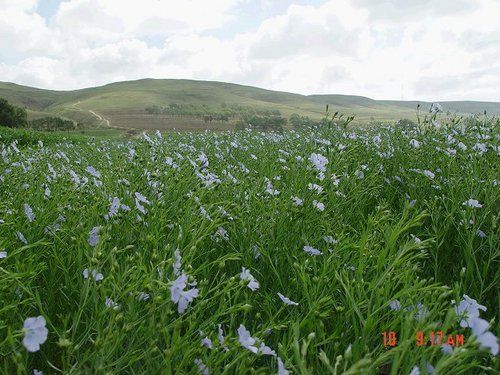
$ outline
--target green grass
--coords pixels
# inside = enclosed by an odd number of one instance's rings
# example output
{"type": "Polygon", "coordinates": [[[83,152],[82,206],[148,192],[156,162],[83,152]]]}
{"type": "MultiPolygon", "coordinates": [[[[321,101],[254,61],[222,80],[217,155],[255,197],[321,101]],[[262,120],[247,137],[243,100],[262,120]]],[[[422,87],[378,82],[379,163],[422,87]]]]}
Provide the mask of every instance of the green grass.
{"type": "MultiPolygon", "coordinates": [[[[392,121],[404,118],[413,118],[418,103],[424,109],[429,109],[430,102],[374,100],[366,97],[347,95],[314,95],[306,96],[297,94],[267,90],[254,87],[220,82],[165,79],[142,79],[142,80],[113,83],[105,86],[69,91],[60,91],[44,90],[7,83],[0,83],[0,97],[4,97],[16,105],[28,107],[31,118],[39,117],[45,114],[58,115],[80,122],[88,126],[98,126],[101,122],[87,111],[92,110],[109,119],[112,125],[130,128],[140,128],[147,119],[144,109],[153,105],[165,106],[172,102],[180,104],[188,103],[198,105],[218,106],[223,103],[263,109],[279,109],[286,118],[295,112],[316,119],[322,119],[327,103],[333,112],[337,111],[347,114],[355,114],[357,123],[366,123],[372,121],[392,121]],[[137,111],[141,111],[144,118],[137,120],[137,111]],[[77,102],[80,110],[74,107],[77,102]]],[[[482,113],[486,110],[490,114],[500,114],[500,103],[463,101],[441,102],[444,110],[459,113],[482,113]]]]}
{"type": "Polygon", "coordinates": [[[449,128],[417,130],[388,127],[340,129],[328,128],[278,134],[253,132],[173,133],[136,139],[76,136],[68,137],[1,129],[0,190],[0,249],[8,254],[0,263],[0,372],[25,374],[37,369],[46,373],[152,374],[159,373],[198,373],[195,360],[199,359],[215,374],[277,373],[277,358],[253,353],[238,342],[237,329],[242,323],[252,336],[275,351],[289,371],[298,374],[407,374],[417,365],[425,375],[427,362],[440,374],[495,374],[499,367],[497,358],[479,347],[469,328],[460,328],[453,306],[465,293],[487,307],[480,317],[489,320],[492,333],[499,335],[499,258],[498,121],[479,119],[449,128]],[[200,292],[180,315],[171,294],[176,248],[182,257],[181,267],[200,292]],[[445,355],[439,345],[417,347],[414,338],[419,330],[464,334],[466,344],[445,355]],[[34,354],[23,347],[23,321],[39,315],[47,320],[48,338],[34,354]],[[323,180],[319,178],[309,158],[313,152],[328,158],[323,180]],[[248,268],[261,287],[253,292],[240,277],[242,267],[248,268]],[[129,208],[106,220],[114,196],[129,208]],[[382,332],[396,331],[399,342],[393,347],[383,347],[382,332]],[[83,277],[83,269],[94,269],[104,275],[102,282],[83,277]],[[208,188],[201,180],[210,171],[221,181],[208,188]],[[145,214],[136,206],[136,191],[147,198],[145,214]],[[94,247],[89,242],[89,232],[100,226],[99,239],[94,247]],[[279,292],[300,305],[288,307],[277,297],[279,292]],[[311,246],[323,253],[317,257],[306,254],[303,246],[311,246]],[[483,207],[474,209],[463,204],[471,198],[478,200],[483,207]],[[31,223],[23,205],[28,204],[36,217],[31,223]],[[92,165],[101,175],[95,179],[86,168],[92,165]],[[389,304],[397,299],[403,308],[394,311],[389,304]],[[213,342],[212,350],[201,344],[206,336],[213,342]],[[313,200],[324,203],[324,212],[313,207],[313,200]],[[218,323],[224,331],[224,344],[218,339],[218,323]],[[309,183],[322,186],[322,193],[310,189],[309,183]],[[105,306],[108,297],[118,305],[114,308],[105,306]],[[303,199],[303,206],[296,206],[291,197],[303,199]],[[227,238],[216,234],[219,227],[227,231],[227,238]],[[420,148],[410,147],[411,139],[419,140],[420,148]],[[25,235],[27,245],[20,241],[16,231],[25,235]],[[338,243],[326,243],[324,236],[331,236],[338,243]],[[79,182],[72,181],[71,170],[78,176],[79,182]],[[434,179],[424,174],[424,170],[434,172],[434,179]],[[203,155],[210,163],[203,169],[203,155]],[[488,149],[481,153],[479,144],[488,149]]]}

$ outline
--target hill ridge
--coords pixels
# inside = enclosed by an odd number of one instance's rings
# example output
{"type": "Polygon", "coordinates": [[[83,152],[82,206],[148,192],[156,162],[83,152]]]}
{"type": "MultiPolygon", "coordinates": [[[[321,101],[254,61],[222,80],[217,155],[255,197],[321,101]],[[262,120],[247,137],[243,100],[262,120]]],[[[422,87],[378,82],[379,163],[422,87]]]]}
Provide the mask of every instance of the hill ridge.
{"type": "MultiPolygon", "coordinates": [[[[73,90],[51,90],[21,85],[13,82],[0,82],[0,97],[4,97],[13,104],[27,108],[31,118],[54,115],[68,118],[87,125],[97,126],[102,122],[90,112],[98,113],[117,127],[132,128],[160,129],[172,127],[167,118],[154,117],[146,113],[145,108],[152,106],[166,106],[171,103],[204,107],[219,107],[225,105],[234,105],[262,110],[278,110],[283,116],[288,117],[293,113],[318,119],[324,116],[326,104],[330,105],[330,110],[356,116],[357,121],[389,121],[404,118],[414,119],[418,103],[423,111],[430,106],[431,102],[415,100],[402,101],[394,100],[379,100],[357,95],[337,94],[317,94],[305,95],[227,82],[189,79],[164,79],[142,78],[136,80],[112,82],[104,85],[73,90]],[[72,105],[78,102],[83,111],[79,111],[72,105]]],[[[496,102],[465,100],[467,101],[439,101],[445,111],[456,113],[475,113],[480,114],[485,111],[489,114],[496,115],[500,114],[500,103],[496,102]]]]}

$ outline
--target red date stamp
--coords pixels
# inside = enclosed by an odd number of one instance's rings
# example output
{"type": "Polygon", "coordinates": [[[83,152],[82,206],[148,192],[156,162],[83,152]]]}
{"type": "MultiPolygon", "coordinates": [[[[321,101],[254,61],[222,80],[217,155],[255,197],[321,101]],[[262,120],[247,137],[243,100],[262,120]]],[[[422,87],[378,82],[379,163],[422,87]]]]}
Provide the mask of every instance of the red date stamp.
{"type": "MultiPolygon", "coordinates": [[[[465,339],[463,334],[449,334],[442,331],[429,331],[431,332],[418,331],[415,336],[415,345],[420,347],[421,346],[435,346],[448,345],[454,347],[463,346],[465,343],[465,339]]],[[[398,343],[398,334],[394,331],[383,331],[381,335],[382,337],[382,343],[384,347],[395,347],[398,343]]]]}

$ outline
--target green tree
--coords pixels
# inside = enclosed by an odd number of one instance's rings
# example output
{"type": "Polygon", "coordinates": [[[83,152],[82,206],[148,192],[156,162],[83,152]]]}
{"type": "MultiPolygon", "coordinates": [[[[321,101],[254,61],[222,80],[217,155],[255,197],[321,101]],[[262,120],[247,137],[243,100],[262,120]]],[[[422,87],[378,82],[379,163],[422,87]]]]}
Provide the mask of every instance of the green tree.
{"type": "Polygon", "coordinates": [[[27,114],[26,109],[18,107],[11,105],[5,98],[0,98],[0,126],[4,126],[13,128],[20,127],[25,127],[27,124],[27,114]]]}

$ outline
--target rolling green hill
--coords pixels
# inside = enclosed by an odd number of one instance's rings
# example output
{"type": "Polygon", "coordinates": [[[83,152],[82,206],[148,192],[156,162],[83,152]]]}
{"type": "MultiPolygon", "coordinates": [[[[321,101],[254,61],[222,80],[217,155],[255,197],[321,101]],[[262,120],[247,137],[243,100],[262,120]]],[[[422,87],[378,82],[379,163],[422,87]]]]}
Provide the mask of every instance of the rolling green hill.
{"type": "MultiPolygon", "coordinates": [[[[317,119],[324,115],[325,107],[328,103],[331,110],[347,114],[354,114],[358,122],[366,122],[371,120],[388,121],[404,118],[415,119],[415,110],[418,103],[424,109],[430,106],[430,102],[375,100],[360,96],[338,95],[312,95],[308,96],[222,82],[164,79],[142,79],[142,80],[113,83],[104,86],[70,91],[59,91],[39,89],[10,83],[0,83],[0,97],[4,97],[13,104],[27,108],[30,118],[35,118],[48,115],[55,115],[74,120],[88,126],[96,126],[126,129],[157,129],[180,128],[190,129],[209,128],[231,128],[231,123],[223,124],[206,124],[200,119],[187,117],[183,118],[148,114],[144,108],[155,105],[164,107],[170,103],[204,105],[211,107],[220,107],[223,103],[227,105],[236,105],[258,109],[278,109],[285,118],[295,113],[317,119]]],[[[500,114],[500,103],[490,102],[456,101],[452,102],[440,102],[444,110],[459,113],[482,113],[486,110],[490,114],[500,114]]]]}

